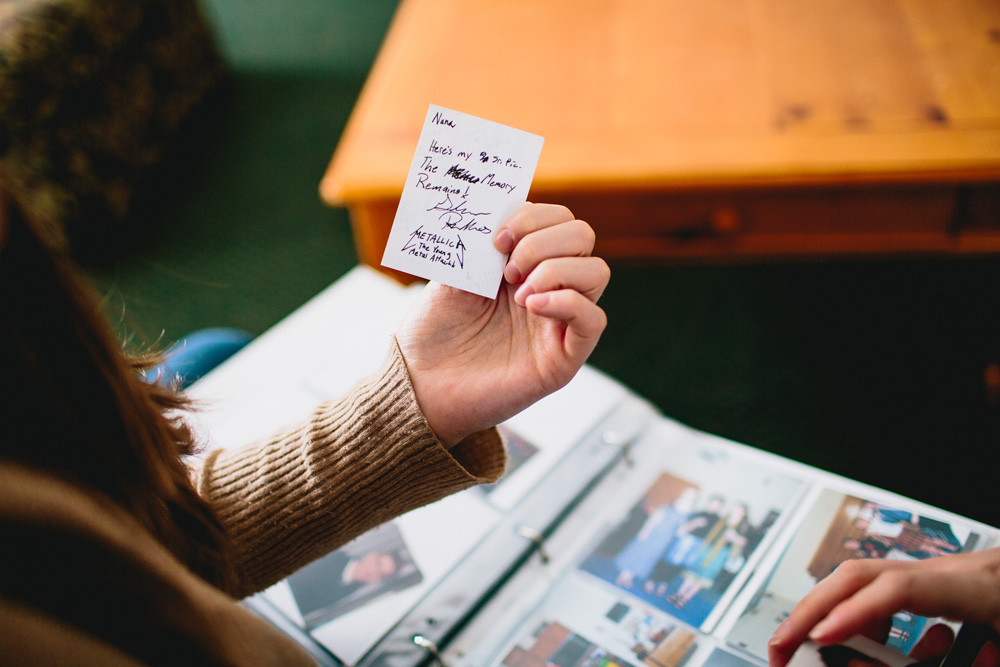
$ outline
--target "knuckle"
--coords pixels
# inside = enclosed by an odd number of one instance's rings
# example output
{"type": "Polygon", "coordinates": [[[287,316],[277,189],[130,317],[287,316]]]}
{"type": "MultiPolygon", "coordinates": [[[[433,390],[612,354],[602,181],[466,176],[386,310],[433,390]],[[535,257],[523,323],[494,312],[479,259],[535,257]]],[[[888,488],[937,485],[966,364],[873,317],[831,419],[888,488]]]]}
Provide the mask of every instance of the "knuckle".
{"type": "Polygon", "coordinates": [[[887,570],[879,575],[887,589],[897,591],[902,594],[911,589],[914,584],[918,583],[919,577],[914,572],[903,570],[887,570]]]}
{"type": "Polygon", "coordinates": [[[583,220],[574,220],[575,228],[575,232],[581,245],[589,250],[593,248],[596,241],[596,234],[591,226],[583,220]]]}
{"type": "Polygon", "coordinates": [[[554,209],[560,219],[565,220],[573,220],[575,217],[571,210],[567,206],[559,204],[554,204],[554,209]]]}
{"type": "Polygon", "coordinates": [[[849,559],[839,564],[834,571],[834,576],[849,584],[860,584],[872,579],[871,562],[865,559],[849,559]]]}
{"type": "Polygon", "coordinates": [[[610,282],[611,276],[611,271],[610,267],[604,259],[599,257],[595,259],[597,263],[598,271],[601,285],[605,286],[610,282]]]}
{"type": "Polygon", "coordinates": [[[913,592],[920,583],[920,577],[916,572],[900,570],[890,570],[879,574],[883,590],[887,591],[887,605],[899,609],[907,608],[914,600],[913,592]]]}
{"type": "Polygon", "coordinates": [[[532,273],[532,283],[538,288],[550,288],[558,283],[558,278],[556,268],[551,260],[546,259],[542,261],[537,265],[532,273]]]}
{"type": "Polygon", "coordinates": [[[509,220],[508,225],[512,230],[517,238],[523,237],[527,234],[536,229],[537,225],[536,217],[534,213],[537,204],[527,203],[515,212],[509,220]]]}
{"type": "Polygon", "coordinates": [[[524,270],[529,272],[534,271],[539,262],[540,254],[535,241],[531,236],[527,236],[515,248],[518,266],[524,270]]]}
{"type": "Polygon", "coordinates": [[[606,329],[608,322],[608,318],[606,312],[602,309],[598,307],[597,310],[597,318],[596,322],[598,327],[598,331],[602,332],[606,329]]]}

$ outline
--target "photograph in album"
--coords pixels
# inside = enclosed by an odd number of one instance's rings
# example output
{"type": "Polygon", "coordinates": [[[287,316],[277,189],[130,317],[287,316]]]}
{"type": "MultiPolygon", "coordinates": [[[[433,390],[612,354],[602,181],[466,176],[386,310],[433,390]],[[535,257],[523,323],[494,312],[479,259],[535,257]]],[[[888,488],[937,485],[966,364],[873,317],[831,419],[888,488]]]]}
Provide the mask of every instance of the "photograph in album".
{"type": "Polygon", "coordinates": [[[706,658],[701,667],[758,667],[757,663],[742,657],[732,652],[717,648],[706,658]]]}
{"type": "Polygon", "coordinates": [[[557,622],[546,622],[528,638],[525,644],[513,647],[500,664],[504,667],[533,667],[539,665],[548,665],[574,667],[602,667],[606,665],[619,665],[623,667],[630,663],[579,635],[557,622]]]}
{"type": "MultiPolygon", "coordinates": [[[[969,525],[954,517],[937,518],[904,507],[902,503],[884,503],[830,489],[823,489],[798,525],[779,560],[752,597],[726,638],[763,658],[767,655],[766,641],[801,598],[845,560],[861,558],[912,561],[972,550],[979,546],[980,536],[969,525]]],[[[886,643],[891,649],[907,654],[920,637],[929,620],[914,614],[900,612],[894,615],[886,643]]]]}
{"type": "Polygon", "coordinates": [[[699,649],[697,631],[656,609],[627,597],[591,579],[570,571],[534,611],[524,617],[513,641],[500,652],[503,657],[499,662],[490,662],[495,667],[534,667],[549,665],[580,667],[585,666],[687,667],[699,649]]]}
{"type": "Polygon", "coordinates": [[[685,455],[677,451],[677,465],[659,474],[616,525],[612,527],[580,565],[581,569],[694,627],[701,627],[720,603],[771,530],[801,484],[776,472],[705,449],[696,449],[685,455]]]}
{"type": "Polygon", "coordinates": [[[420,583],[423,578],[398,528],[391,522],[365,534],[341,548],[302,568],[286,579],[307,628],[313,628],[342,615],[388,593],[405,589],[420,583]]]}
{"type": "Polygon", "coordinates": [[[507,458],[504,476],[497,482],[493,484],[485,484],[475,487],[477,492],[490,496],[494,490],[503,484],[505,480],[512,478],[515,472],[539,452],[539,448],[534,444],[507,425],[501,424],[496,427],[503,443],[507,458]]]}

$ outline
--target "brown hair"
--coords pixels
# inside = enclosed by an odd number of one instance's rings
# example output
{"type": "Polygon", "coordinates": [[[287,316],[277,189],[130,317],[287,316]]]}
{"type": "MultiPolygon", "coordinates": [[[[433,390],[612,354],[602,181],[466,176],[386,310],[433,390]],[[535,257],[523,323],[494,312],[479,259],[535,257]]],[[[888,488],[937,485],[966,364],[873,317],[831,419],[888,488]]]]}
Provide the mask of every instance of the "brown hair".
{"type": "Polygon", "coordinates": [[[0,185],[0,377],[7,389],[0,403],[0,457],[41,469],[97,492],[126,509],[196,574],[225,590],[233,590],[227,536],[206,502],[194,490],[181,456],[195,452],[192,435],[174,411],[186,406],[179,394],[144,381],[140,372],[151,360],[127,356],[97,306],[91,290],[64,249],[48,239],[45,223],[30,219],[0,185]]]}

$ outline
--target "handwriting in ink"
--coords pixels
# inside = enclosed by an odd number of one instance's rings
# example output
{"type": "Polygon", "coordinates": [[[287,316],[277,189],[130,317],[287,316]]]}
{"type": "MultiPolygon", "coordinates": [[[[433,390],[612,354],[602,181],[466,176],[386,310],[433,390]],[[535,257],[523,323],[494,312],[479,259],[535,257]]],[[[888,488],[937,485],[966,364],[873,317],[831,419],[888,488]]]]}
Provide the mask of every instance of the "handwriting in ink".
{"type": "Polygon", "coordinates": [[[482,181],[486,186],[500,188],[506,190],[508,194],[512,193],[516,189],[516,185],[496,180],[496,176],[495,172],[483,177],[482,181]]]}
{"type": "Polygon", "coordinates": [[[479,159],[481,163],[501,166],[513,168],[517,169],[521,169],[521,166],[512,158],[508,158],[504,159],[503,157],[495,155],[491,156],[485,152],[480,152],[479,159]]]}
{"type": "Polygon", "coordinates": [[[433,123],[439,125],[445,125],[453,128],[457,127],[455,122],[453,120],[445,118],[441,112],[436,112],[432,120],[433,123]]]}
{"type": "Polygon", "coordinates": [[[481,179],[475,176],[470,172],[467,169],[461,168],[456,164],[449,168],[445,173],[445,175],[460,180],[474,184],[479,183],[481,179]]]}
{"type": "Polygon", "coordinates": [[[451,195],[446,195],[445,199],[427,210],[432,211],[441,211],[439,218],[443,224],[444,228],[453,229],[457,231],[473,231],[485,234],[490,234],[492,229],[478,222],[478,216],[488,216],[492,212],[471,212],[466,207],[467,197],[463,196],[457,203],[452,202],[451,195]]]}
{"type": "Polygon", "coordinates": [[[436,184],[432,181],[429,174],[422,172],[418,174],[416,186],[419,188],[426,190],[445,192],[447,194],[460,194],[462,189],[455,187],[450,187],[446,185],[436,184]]]}
{"type": "Polygon", "coordinates": [[[453,268],[464,268],[465,254],[466,247],[459,236],[452,238],[448,236],[424,231],[422,225],[412,232],[402,251],[402,252],[453,268]]]}
{"type": "Polygon", "coordinates": [[[431,144],[429,148],[430,152],[439,154],[445,156],[453,155],[454,151],[450,145],[441,146],[443,145],[437,143],[436,140],[432,139],[431,144]]]}

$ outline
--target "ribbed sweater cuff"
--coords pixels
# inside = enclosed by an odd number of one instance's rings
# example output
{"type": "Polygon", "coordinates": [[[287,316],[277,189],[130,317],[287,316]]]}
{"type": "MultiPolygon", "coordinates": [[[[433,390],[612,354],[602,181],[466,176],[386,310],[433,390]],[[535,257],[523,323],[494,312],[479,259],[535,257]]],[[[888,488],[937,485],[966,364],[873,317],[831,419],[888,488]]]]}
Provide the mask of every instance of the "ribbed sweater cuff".
{"type": "Polygon", "coordinates": [[[495,481],[503,472],[506,456],[495,428],[474,434],[447,451],[436,438],[419,409],[402,356],[395,341],[383,370],[337,401],[321,404],[307,421],[262,443],[235,450],[216,450],[206,457],[197,481],[200,494],[213,505],[234,543],[239,590],[232,592],[240,597],[272,585],[292,572],[368,530],[403,513],[473,485],[495,481]]]}

